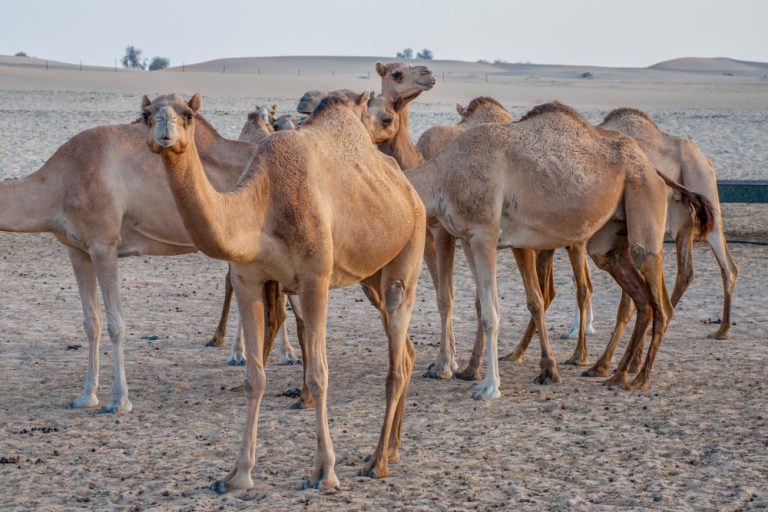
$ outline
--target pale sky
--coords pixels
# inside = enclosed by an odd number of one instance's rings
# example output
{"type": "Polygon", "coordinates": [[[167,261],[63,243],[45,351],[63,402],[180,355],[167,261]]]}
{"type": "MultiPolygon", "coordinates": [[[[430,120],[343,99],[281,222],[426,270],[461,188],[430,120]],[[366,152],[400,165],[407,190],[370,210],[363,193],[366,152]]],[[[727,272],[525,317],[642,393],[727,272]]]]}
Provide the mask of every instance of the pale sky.
{"type": "Polygon", "coordinates": [[[0,55],[24,51],[31,56],[68,62],[110,66],[130,44],[144,50],[144,57],[165,56],[175,65],[231,57],[290,55],[334,55],[393,56],[404,47],[431,49],[437,59],[529,61],[540,64],[571,64],[643,67],[668,59],[687,56],[722,57],[768,62],[768,0],[523,0],[391,0],[367,1],[329,0],[318,1],[294,0],[126,0],[5,0],[0,10],[0,55]]]}

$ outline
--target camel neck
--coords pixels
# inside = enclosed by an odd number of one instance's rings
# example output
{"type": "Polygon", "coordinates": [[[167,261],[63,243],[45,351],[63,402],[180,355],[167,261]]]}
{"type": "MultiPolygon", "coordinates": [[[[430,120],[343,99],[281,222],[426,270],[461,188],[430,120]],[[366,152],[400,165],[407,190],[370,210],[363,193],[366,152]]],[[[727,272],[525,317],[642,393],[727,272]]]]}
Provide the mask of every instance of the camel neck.
{"type": "Polygon", "coordinates": [[[417,192],[425,206],[427,218],[435,218],[438,214],[439,205],[438,200],[440,178],[442,173],[433,160],[431,160],[418,167],[404,171],[406,177],[417,192]]]}
{"type": "Polygon", "coordinates": [[[379,144],[379,149],[386,154],[391,156],[396,159],[402,170],[411,169],[417,167],[423,163],[423,159],[413,144],[409,134],[409,112],[407,106],[398,113],[399,119],[399,128],[394,137],[390,140],[383,143],[379,144]]]}
{"type": "Polygon", "coordinates": [[[240,186],[236,191],[220,194],[212,185],[206,175],[194,141],[192,141],[183,153],[175,153],[164,149],[161,154],[167,173],[170,188],[177,207],[190,237],[199,250],[213,258],[231,261],[250,261],[255,259],[258,248],[258,236],[263,220],[263,212],[259,212],[259,205],[264,204],[256,199],[259,184],[256,180],[250,180],[248,186],[240,186]]]}
{"type": "Polygon", "coordinates": [[[216,189],[222,191],[231,189],[241,175],[255,148],[251,143],[227,139],[223,137],[211,126],[204,120],[198,120],[195,129],[195,142],[201,162],[209,178],[216,189]]]}

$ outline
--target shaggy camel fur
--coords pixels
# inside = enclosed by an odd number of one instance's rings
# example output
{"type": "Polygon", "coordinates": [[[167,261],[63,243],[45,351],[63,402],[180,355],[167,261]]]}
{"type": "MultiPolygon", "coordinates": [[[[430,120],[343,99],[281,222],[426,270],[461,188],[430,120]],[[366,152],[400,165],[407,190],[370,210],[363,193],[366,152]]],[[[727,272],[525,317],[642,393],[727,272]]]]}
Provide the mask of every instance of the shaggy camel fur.
{"type": "Polygon", "coordinates": [[[247,120],[243,127],[239,136],[239,140],[255,143],[259,142],[265,137],[274,132],[273,123],[275,122],[276,104],[269,107],[256,105],[256,110],[248,114],[247,120]]]}
{"type": "MultiPolygon", "coordinates": [[[[724,236],[715,171],[711,163],[692,140],[663,133],[646,113],[630,108],[621,108],[610,112],[599,126],[604,129],[618,132],[633,138],[658,170],[670,179],[707,198],[714,209],[714,229],[706,238],[720,266],[723,283],[723,311],[721,327],[709,338],[726,339],[730,323],[730,309],[738,269],[729,252],[724,236]]],[[[689,207],[677,193],[668,197],[668,227],[676,241],[677,267],[676,284],[670,299],[675,307],[689,284],[693,281],[692,248],[695,226],[689,207]]],[[[625,296],[621,299],[616,325],[602,357],[583,375],[604,377],[608,375],[613,354],[633,313],[632,302],[625,296]]],[[[527,345],[524,339],[513,353],[503,358],[520,361],[527,345]]],[[[630,371],[637,371],[641,361],[638,356],[630,366],[630,371]]],[[[552,273],[550,263],[548,272],[552,273]]]]}
{"type": "MultiPolygon", "coordinates": [[[[495,271],[496,248],[511,247],[521,273],[529,309],[533,315],[542,346],[541,371],[534,381],[543,384],[560,381],[544,321],[544,302],[537,273],[534,251],[568,246],[589,239],[588,251],[599,267],[609,272],[636,304],[639,314],[627,354],[634,354],[652,321],[652,344],[643,367],[633,382],[627,382],[628,360],[626,356],[610,381],[628,389],[649,389],[651,367],[673,310],[664,286],[661,262],[666,209],[666,184],[633,139],[592,126],[575,111],[557,102],[533,108],[519,123],[485,124],[466,130],[431,161],[406,173],[426,205],[429,226],[439,222],[449,234],[468,246],[467,255],[480,295],[482,325],[485,331],[487,370],[485,379],[474,386],[478,400],[500,397],[497,348],[499,318],[495,271]]],[[[667,182],[697,208],[705,232],[707,227],[708,203],[680,186],[667,182]]]]}
{"type": "MultiPolygon", "coordinates": [[[[130,412],[133,408],[128,396],[123,353],[125,329],[120,303],[118,269],[118,257],[145,255],[179,255],[197,251],[173,205],[162,162],[146,147],[146,130],[142,123],[103,126],[81,132],[62,145],[38,171],[22,179],[0,184],[0,230],[19,232],[50,232],[67,247],[77,282],[84,315],[84,328],[89,344],[88,368],[82,393],[66,405],[71,408],[98,408],[99,363],[102,322],[97,295],[100,288],[106,312],[107,330],[113,346],[114,378],[109,403],[101,407],[100,412],[130,412]]],[[[252,144],[224,139],[201,116],[196,133],[196,143],[210,179],[218,191],[232,188],[255,148],[252,144]]]]}
{"type": "Polygon", "coordinates": [[[264,315],[276,306],[276,294],[268,293],[277,282],[300,297],[306,329],[305,363],[307,383],[316,405],[317,454],[308,486],[338,489],[339,483],[334,470],[335,458],[329,431],[326,407],[328,378],[325,331],[328,312],[328,289],[362,282],[370,295],[376,295],[389,344],[390,368],[387,380],[385,419],[377,447],[362,472],[372,477],[389,475],[388,461],[397,459],[406,392],[416,352],[407,334],[423,252],[425,217],[422,203],[393,160],[377,151],[364,124],[367,92],[354,103],[334,97],[321,104],[301,130],[279,132],[262,141],[235,189],[227,194],[218,193],[208,181],[197,153],[194,134],[201,98],[197,94],[187,103],[172,95],[144,101],[151,148],[161,155],[176,205],[193,241],[207,256],[230,261],[246,342],[246,372],[244,387],[247,400],[246,428],[234,471],[212,487],[220,492],[253,487],[250,471],[255,465],[257,423],[260,403],[266,384],[264,357],[269,348],[265,342],[265,327],[276,327],[264,315]]]}

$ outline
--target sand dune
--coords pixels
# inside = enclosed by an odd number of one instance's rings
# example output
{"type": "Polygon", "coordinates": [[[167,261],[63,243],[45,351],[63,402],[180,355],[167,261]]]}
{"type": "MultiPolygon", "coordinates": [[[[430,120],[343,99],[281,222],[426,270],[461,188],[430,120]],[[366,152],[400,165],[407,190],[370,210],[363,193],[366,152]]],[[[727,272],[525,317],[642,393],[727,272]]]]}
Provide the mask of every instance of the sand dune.
{"type": "Polygon", "coordinates": [[[690,57],[668,60],[650,66],[651,69],[674,71],[715,73],[765,73],[768,69],[768,63],[752,62],[742,61],[729,58],[697,58],[690,57]]]}

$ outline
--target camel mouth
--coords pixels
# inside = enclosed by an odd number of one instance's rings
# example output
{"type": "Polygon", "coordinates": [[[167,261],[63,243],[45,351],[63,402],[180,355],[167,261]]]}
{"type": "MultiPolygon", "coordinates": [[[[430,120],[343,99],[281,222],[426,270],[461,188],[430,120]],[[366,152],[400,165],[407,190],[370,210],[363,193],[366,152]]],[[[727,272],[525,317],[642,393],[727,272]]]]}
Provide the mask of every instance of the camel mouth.
{"type": "Polygon", "coordinates": [[[156,139],[156,143],[160,146],[165,148],[169,148],[175,144],[176,140],[168,137],[161,137],[163,138],[156,139]]]}
{"type": "Polygon", "coordinates": [[[428,80],[421,81],[417,83],[417,84],[422,90],[427,91],[432,89],[436,83],[436,79],[432,76],[430,76],[428,80]]]}

